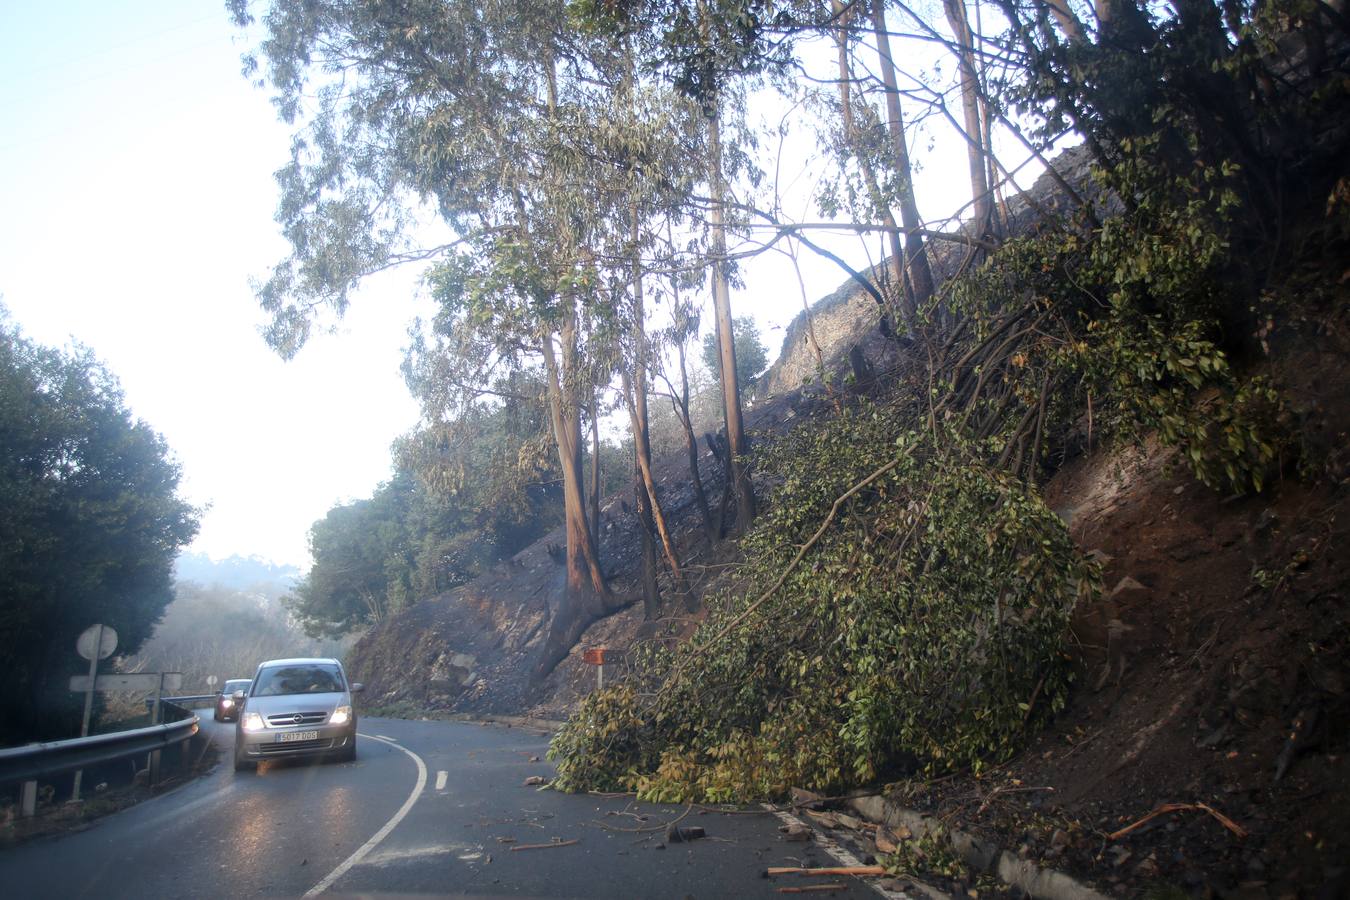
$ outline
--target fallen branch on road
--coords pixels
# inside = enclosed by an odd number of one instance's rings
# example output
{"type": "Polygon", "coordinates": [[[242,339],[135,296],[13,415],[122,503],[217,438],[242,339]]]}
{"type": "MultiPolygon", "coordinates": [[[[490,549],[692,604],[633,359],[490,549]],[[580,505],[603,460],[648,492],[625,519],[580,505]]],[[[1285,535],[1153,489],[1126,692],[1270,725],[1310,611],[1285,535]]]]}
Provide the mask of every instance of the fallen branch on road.
{"type": "Polygon", "coordinates": [[[877,876],[886,874],[885,867],[878,865],[852,866],[814,868],[794,867],[770,867],[766,869],[766,876],[771,877],[776,875],[795,874],[806,876],[834,876],[845,875],[868,876],[877,876]]]}
{"type": "Polygon", "coordinates": [[[560,841],[556,840],[548,843],[524,844],[515,845],[510,847],[510,852],[525,850],[551,848],[569,846],[579,843],[579,839],[569,839],[571,840],[560,841]]]}

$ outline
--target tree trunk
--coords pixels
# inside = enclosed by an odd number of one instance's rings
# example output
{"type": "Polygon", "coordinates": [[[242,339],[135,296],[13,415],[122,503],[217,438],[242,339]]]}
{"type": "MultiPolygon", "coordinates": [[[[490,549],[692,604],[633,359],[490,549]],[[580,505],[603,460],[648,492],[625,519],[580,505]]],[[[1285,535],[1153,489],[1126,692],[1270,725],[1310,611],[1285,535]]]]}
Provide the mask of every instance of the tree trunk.
{"type": "Polygon", "coordinates": [[[712,517],[700,470],[697,437],[692,427],[690,407],[690,393],[684,344],[682,340],[677,346],[681,378],[681,395],[677,398],[672,397],[672,405],[685,433],[686,447],[695,499],[709,544],[714,544],[720,536],[712,517]]]}
{"type": "Polygon", "coordinates": [[[891,52],[885,17],[884,0],[873,0],[872,9],[873,25],[879,53],[882,78],[885,87],[888,127],[894,154],[902,221],[906,232],[904,244],[906,267],[913,294],[910,307],[905,310],[907,320],[913,322],[919,308],[931,298],[934,292],[934,283],[923,240],[919,232],[922,226],[913,191],[912,168],[908,153],[895,66],[891,52]]]}
{"type": "Polygon", "coordinates": [[[601,530],[601,477],[600,446],[598,428],[598,403],[593,389],[590,400],[589,409],[591,428],[590,495],[591,533],[593,543],[598,554],[600,544],[601,530]]]}
{"type": "Polygon", "coordinates": [[[536,680],[545,677],[570,651],[587,627],[596,620],[621,608],[623,604],[610,591],[600,568],[585,510],[582,463],[580,451],[581,437],[579,406],[565,388],[576,363],[576,329],[574,315],[566,315],[557,335],[563,349],[561,363],[555,350],[553,333],[544,336],[542,347],[545,362],[550,415],[563,480],[566,545],[566,586],[553,615],[533,673],[536,680]]]}
{"type": "Polygon", "coordinates": [[[627,371],[622,372],[622,385],[629,412],[634,439],[637,467],[650,500],[650,509],[676,589],[681,595],[687,608],[691,611],[697,608],[682,570],[670,531],[660,502],[651,468],[651,459],[647,397],[647,363],[642,265],[639,254],[640,240],[640,212],[636,201],[630,204],[630,225],[633,248],[632,268],[633,312],[632,337],[633,373],[631,379],[627,371]]]}
{"type": "MultiPolygon", "coordinates": [[[[909,287],[903,271],[904,259],[900,233],[890,205],[885,198],[871,158],[860,144],[852,103],[852,90],[853,73],[848,56],[848,26],[853,10],[845,8],[842,0],[832,0],[832,9],[837,21],[836,39],[839,75],[838,84],[845,141],[857,160],[863,175],[870,201],[887,227],[886,238],[890,253],[890,271],[899,308],[904,316],[909,315],[906,311],[912,308],[912,302],[908,297],[909,287]]],[[[914,323],[907,318],[902,324],[906,330],[911,330],[914,323]]],[[[886,333],[889,322],[882,322],[882,332],[886,333]]],[[[887,319],[887,311],[882,309],[882,317],[887,319]]]]}
{"type": "Polygon", "coordinates": [[[711,210],[712,289],[715,313],[716,336],[718,344],[724,418],[727,433],[729,466],[728,477],[736,499],[737,517],[735,527],[736,533],[743,533],[755,517],[755,498],[752,483],[743,463],[746,446],[739,387],[736,368],[733,325],[726,268],[726,245],[724,215],[725,189],[722,170],[719,111],[715,109],[708,118],[709,176],[714,200],[711,210]]]}
{"type": "Polygon", "coordinates": [[[633,491],[638,519],[642,553],[642,577],[644,616],[645,621],[654,621],[660,617],[661,603],[657,573],[658,564],[656,546],[653,534],[655,527],[652,517],[649,496],[635,459],[634,470],[633,491]]]}
{"type": "Polygon", "coordinates": [[[955,38],[965,130],[968,137],[967,152],[973,202],[974,236],[980,239],[987,238],[992,225],[993,207],[987,174],[988,170],[986,155],[992,154],[992,148],[985,144],[986,130],[980,108],[980,87],[975,64],[973,38],[969,24],[964,0],[944,0],[945,12],[955,38]]]}

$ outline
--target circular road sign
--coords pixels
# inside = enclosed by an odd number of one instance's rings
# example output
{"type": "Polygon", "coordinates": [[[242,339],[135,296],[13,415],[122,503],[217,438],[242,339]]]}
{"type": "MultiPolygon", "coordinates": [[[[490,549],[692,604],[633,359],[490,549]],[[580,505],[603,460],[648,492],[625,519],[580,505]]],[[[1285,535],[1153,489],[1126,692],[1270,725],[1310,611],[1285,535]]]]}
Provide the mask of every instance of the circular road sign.
{"type": "Polygon", "coordinates": [[[91,626],[82,633],[77,640],[77,651],[81,657],[91,660],[95,658],[95,646],[97,642],[97,658],[101,660],[110,656],[117,647],[118,639],[117,632],[110,626],[96,624],[91,626]]]}
{"type": "Polygon", "coordinates": [[[208,686],[213,687],[218,681],[218,677],[214,675],[210,675],[206,677],[206,682],[208,686]]]}

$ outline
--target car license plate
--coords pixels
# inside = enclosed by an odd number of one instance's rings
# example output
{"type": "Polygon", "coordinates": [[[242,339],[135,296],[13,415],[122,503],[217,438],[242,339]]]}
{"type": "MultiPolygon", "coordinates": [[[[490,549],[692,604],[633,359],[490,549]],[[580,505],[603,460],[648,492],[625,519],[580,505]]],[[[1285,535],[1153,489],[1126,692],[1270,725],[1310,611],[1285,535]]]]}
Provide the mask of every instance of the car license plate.
{"type": "Polygon", "coordinates": [[[276,736],[276,743],[283,743],[317,740],[319,736],[318,731],[305,731],[303,732],[291,732],[281,733],[276,736]]]}

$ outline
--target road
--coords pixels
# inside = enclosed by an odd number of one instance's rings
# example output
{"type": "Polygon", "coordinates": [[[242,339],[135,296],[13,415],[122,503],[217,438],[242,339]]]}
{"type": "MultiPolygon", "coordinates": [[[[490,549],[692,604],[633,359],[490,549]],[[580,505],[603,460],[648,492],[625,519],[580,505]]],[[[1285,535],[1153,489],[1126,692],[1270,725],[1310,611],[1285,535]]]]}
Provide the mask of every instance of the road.
{"type": "MultiPolygon", "coordinates": [[[[530,775],[550,776],[546,737],[513,727],[363,718],[356,763],[268,762],[256,772],[233,772],[227,754],[210,774],[155,799],[100,820],[87,830],[0,850],[0,883],[6,896],[29,898],[178,898],[345,896],[421,896],[631,898],[783,897],[776,889],[826,882],[844,885],[833,897],[877,897],[879,891],[854,878],[762,877],[765,866],[834,866],[842,863],[815,843],[785,843],[773,815],[754,812],[730,815],[692,810],[679,824],[703,827],[708,839],[666,844],[663,826],[686,812],[684,807],[633,803],[629,798],[563,794],[523,784],[530,775]],[[577,843],[529,850],[523,844],[577,843]]],[[[232,747],[233,725],[212,723],[206,710],[202,726],[224,748],[232,747]]]]}

